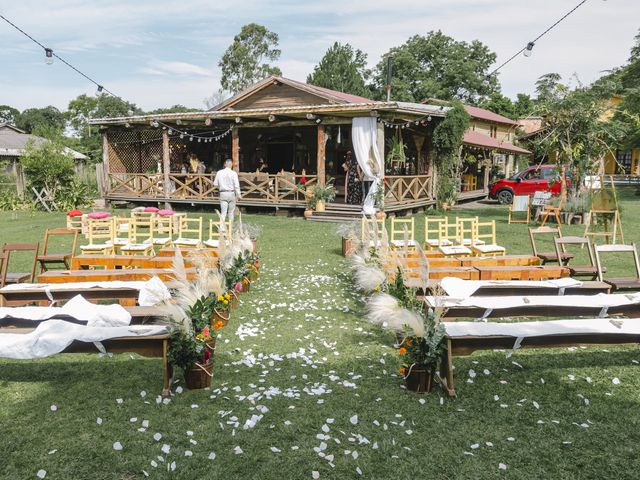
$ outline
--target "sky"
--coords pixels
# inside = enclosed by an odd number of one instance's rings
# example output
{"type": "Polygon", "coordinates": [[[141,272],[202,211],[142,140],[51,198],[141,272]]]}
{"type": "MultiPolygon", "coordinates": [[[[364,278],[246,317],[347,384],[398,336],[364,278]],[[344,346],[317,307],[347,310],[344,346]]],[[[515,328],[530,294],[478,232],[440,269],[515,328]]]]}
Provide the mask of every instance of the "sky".
{"type": "MultiPolygon", "coordinates": [[[[319,0],[134,0],[80,0],[18,1],[0,0],[0,13],[113,92],[146,110],[178,104],[205,109],[204,99],[219,89],[220,70],[216,64],[244,23],[257,22],[279,34],[282,54],[277,64],[285,77],[303,81],[333,42],[349,43],[365,52],[372,67],[392,47],[400,45],[410,36],[438,29],[457,40],[480,40],[497,54],[496,65],[507,59],[577,4],[578,0],[319,0]]],[[[504,94],[513,98],[518,92],[533,93],[536,79],[544,73],[559,72],[566,81],[588,83],[601,76],[602,72],[625,63],[640,25],[640,0],[590,0],[536,44],[532,57],[519,56],[499,73],[499,78],[504,94]]],[[[65,110],[70,100],[81,94],[95,94],[96,87],[59,62],[46,66],[43,50],[5,23],[0,21],[0,102],[21,109],[51,105],[65,110]]]]}

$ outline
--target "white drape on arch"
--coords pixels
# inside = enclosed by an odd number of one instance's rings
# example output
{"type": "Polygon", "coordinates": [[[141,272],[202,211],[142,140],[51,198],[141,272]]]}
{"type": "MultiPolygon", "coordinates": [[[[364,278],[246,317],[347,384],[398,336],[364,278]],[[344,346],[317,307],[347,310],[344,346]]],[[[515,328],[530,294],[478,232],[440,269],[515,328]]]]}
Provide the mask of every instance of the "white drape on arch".
{"type": "Polygon", "coordinates": [[[358,164],[364,175],[364,180],[373,182],[363,204],[363,212],[367,215],[375,214],[374,198],[378,189],[384,178],[384,161],[377,145],[377,125],[376,118],[372,117],[356,117],[352,119],[352,142],[354,151],[358,164]]]}

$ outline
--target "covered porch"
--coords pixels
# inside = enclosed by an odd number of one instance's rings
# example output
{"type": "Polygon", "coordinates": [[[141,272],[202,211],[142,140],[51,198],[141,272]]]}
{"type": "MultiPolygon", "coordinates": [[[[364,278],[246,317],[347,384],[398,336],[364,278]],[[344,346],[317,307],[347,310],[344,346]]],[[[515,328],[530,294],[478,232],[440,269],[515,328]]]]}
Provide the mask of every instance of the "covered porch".
{"type": "Polygon", "coordinates": [[[361,204],[347,203],[344,163],[353,150],[351,140],[352,119],[356,117],[377,118],[377,147],[384,157],[388,147],[385,141],[391,134],[402,136],[406,146],[406,161],[401,164],[388,164],[385,169],[385,210],[393,211],[423,207],[434,203],[434,172],[436,168],[431,142],[433,128],[446,112],[442,107],[398,102],[376,102],[276,77],[266,80],[218,106],[211,111],[101,119],[92,122],[101,126],[103,134],[103,197],[111,201],[214,204],[218,202],[218,192],[213,183],[216,171],[222,168],[225,158],[231,158],[238,173],[242,195],[238,206],[297,209],[306,208],[305,188],[333,180],[337,193],[336,200],[327,207],[347,212],[360,212],[361,204]]]}

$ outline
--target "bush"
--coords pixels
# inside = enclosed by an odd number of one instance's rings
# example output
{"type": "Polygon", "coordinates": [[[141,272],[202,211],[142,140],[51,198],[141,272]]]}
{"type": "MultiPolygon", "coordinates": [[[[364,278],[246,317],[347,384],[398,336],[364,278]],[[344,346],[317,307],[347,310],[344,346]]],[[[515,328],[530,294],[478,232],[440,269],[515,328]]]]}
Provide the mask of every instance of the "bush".
{"type": "Polygon", "coordinates": [[[58,209],[66,211],[76,209],[81,209],[86,207],[90,207],[97,196],[97,190],[91,186],[85,183],[83,183],[74,178],[64,186],[59,189],[55,197],[55,201],[58,209]]]}
{"type": "Polygon", "coordinates": [[[71,154],[66,151],[64,146],[59,141],[49,140],[37,144],[32,141],[28,142],[25,149],[24,154],[20,159],[24,171],[29,183],[29,187],[33,187],[39,190],[46,188],[53,198],[58,198],[58,192],[63,185],[67,185],[72,181],[74,174],[74,160],[71,154]]]}

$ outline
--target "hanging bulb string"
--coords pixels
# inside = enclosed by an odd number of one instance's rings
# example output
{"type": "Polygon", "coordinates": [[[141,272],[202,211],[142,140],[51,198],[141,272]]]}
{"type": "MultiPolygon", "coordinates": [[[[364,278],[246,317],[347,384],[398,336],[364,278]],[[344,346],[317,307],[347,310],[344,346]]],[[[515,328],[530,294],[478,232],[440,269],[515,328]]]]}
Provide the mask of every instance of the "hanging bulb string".
{"type": "Polygon", "coordinates": [[[161,126],[165,129],[178,133],[178,138],[189,137],[190,141],[191,139],[195,139],[209,141],[218,141],[226,136],[233,130],[233,126],[230,126],[227,130],[217,134],[215,130],[210,132],[202,132],[194,133],[178,129],[173,126],[167,124],[163,122],[157,120],[154,122],[161,126]]]}
{"type": "Polygon", "coordinates": [[[527,43],[526,45],[504,62],[487,75],[486,77],[489,78],[497,73],[501,69],[505,66],[512,61],[526,50],[532,50],[533,46],[540,39],[548,33],[585,3],[588,0],[581,0],[578,4],[559,19],[539,35],[533,40],[527,43]],[[528,47],[531,45],[531,48],[528,47]]]}
{"type": "Polygon", "coordinates": [[[44,50],[46,55],[50,52],[52,56],[56,58],[61,62],[92,83],[95,84],[99,91],[103,91],[114,97],[118,98],[124,102],[124,100],[119,96],[115,94],[92,78],[58,55],[54,50],[49,47],[44,46],[44,45],[26,32],[0,13],[0,19],[4,20],[4,21],[44,50]]]}

